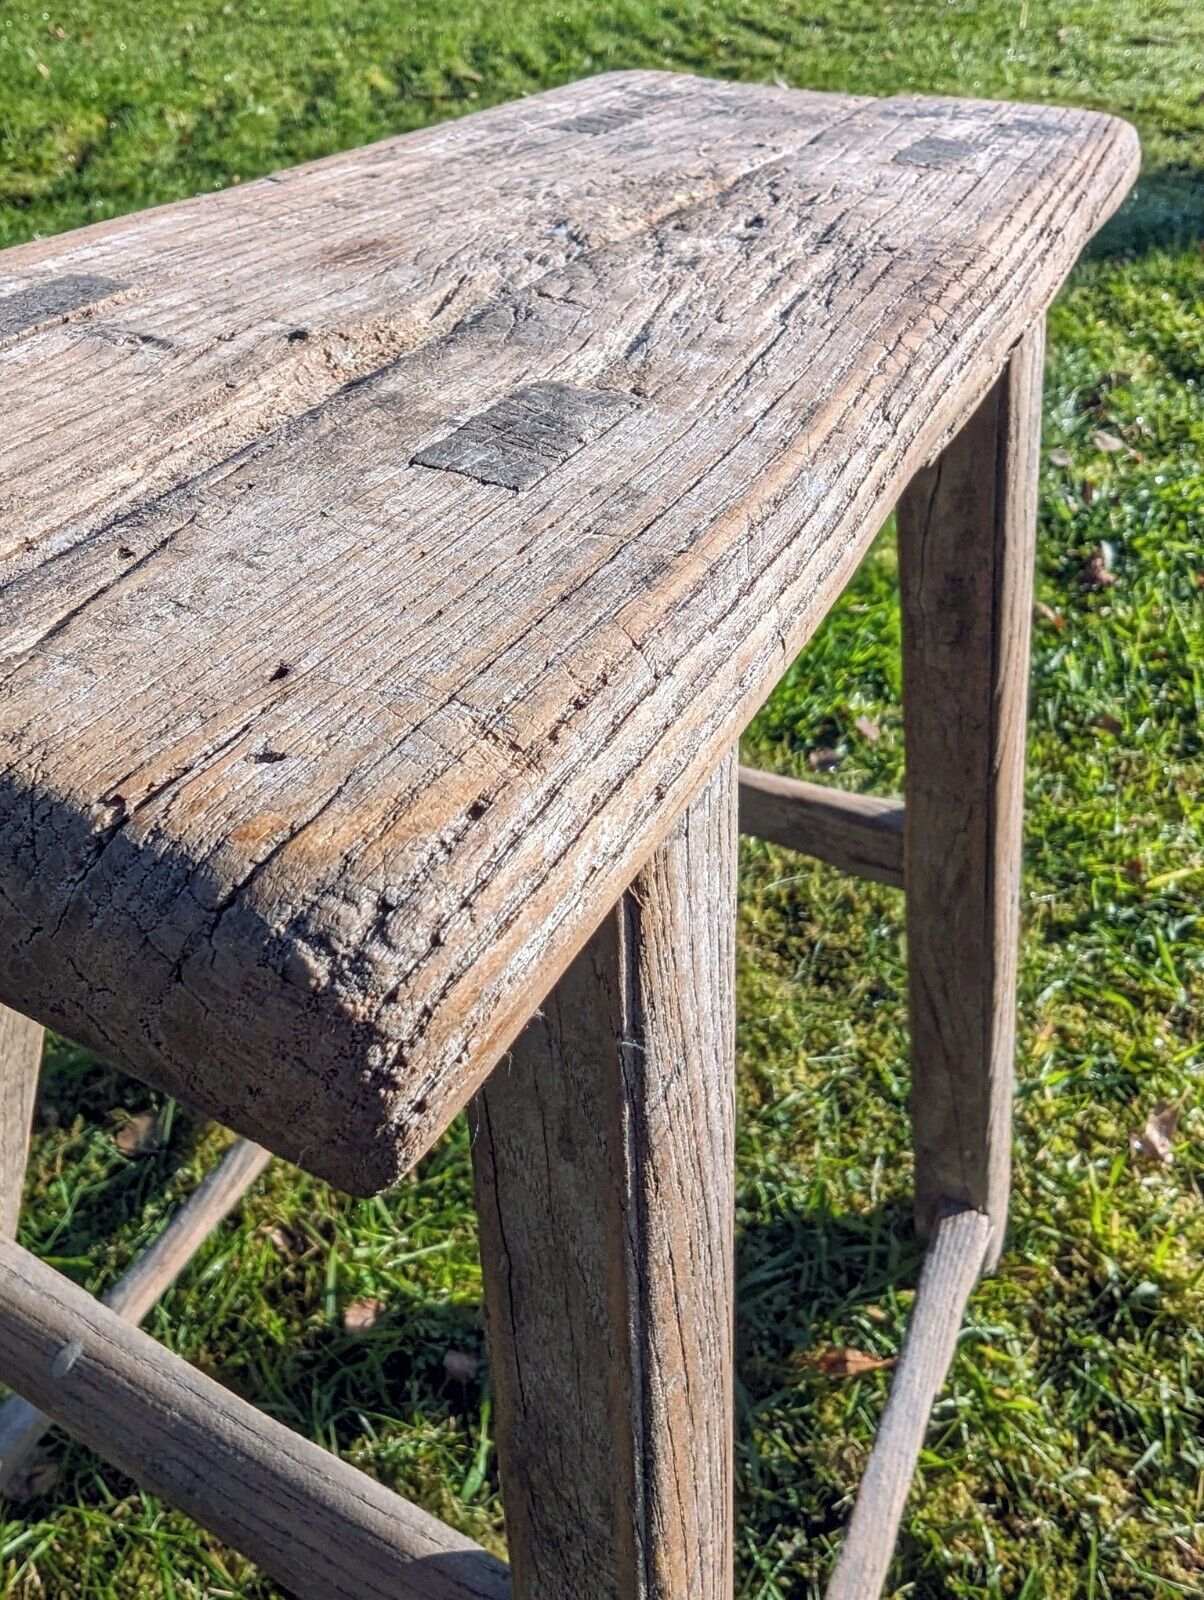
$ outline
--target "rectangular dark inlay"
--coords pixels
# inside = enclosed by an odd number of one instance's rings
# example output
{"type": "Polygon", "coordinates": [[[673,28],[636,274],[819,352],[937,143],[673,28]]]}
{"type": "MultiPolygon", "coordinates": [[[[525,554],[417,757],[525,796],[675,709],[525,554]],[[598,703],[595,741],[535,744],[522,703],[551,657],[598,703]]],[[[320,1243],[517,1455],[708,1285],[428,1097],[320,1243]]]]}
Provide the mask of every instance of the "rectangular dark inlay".
{"type": "Polygon", "coordinates": [[[1017,133],[1023,135],[1046,137],[1057,134],[1060,130],[1052,119],[1043,121],[1032,117],[1014,117],[1000,125],[1000,131],[1017,133]]]}
{"type": "Polygon", "coordinates": [[[676,98],[656,88],[630,95],[623,103],[582,113],[552,124],[557,131],[594,135],[612,132],[637,121],[650,112],[676,98]]]}
{"type": "Polygon", "coordinates": [[[101,276],[89,274],[72,274],[35,283],[0,298],[0,337],[7,337],[53,320],[122,292],[126,286],[101,276]]]}
{"type": "Polygon", "coordinates": [[[485,483],[518,490],[534,485],[583,446],[611,429],[635,404],[629,397],[619,394],[582,389],[558,381],[533,383],[516,390],[413,456],[412,464],[459,473],[485,483]]]}
{"type": "Polygon", "coordinates": [[[966,141],[928,135],[899,151],[893,157],[894,163],[939,168],[959,167],[964,160],[975,153],[975,146],[966,141]]]}

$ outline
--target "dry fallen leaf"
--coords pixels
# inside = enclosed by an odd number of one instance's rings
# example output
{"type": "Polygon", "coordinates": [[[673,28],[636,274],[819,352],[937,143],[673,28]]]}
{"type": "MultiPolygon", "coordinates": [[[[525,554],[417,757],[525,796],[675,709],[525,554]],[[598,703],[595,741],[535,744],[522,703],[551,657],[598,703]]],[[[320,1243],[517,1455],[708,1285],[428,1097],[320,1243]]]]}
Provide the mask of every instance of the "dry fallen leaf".
{"type": "Polygon", "coordinates": [[[256,1231],[259,1236],[268,1240],[278,1252],[284,1255],[292,1254],[295,1242],[290,1234],[282,1226],[271,1224],[262,1224],[256,1231]]]}
{"type": "Polygon", "coordinates": [[[855,721],[855,728],[868,742],[877,742],[880,736],[880,729],[876,720],[867,715],[861,715],[855,721]]]}
{"type": "Polygon", "coordinates": [[[839,1347],[816,1352],[809,1352],[799,1357],[799,1364],[811,1370],[833,1378],[857,1377],[875,1371],[892,1368],[896,1363],[896,1357],[877,1357],[851,1347],[839,1347]]]}
{"type": "Polygon", "coordinates": [[[820,748],[810,752],[808,756],[808,764],[812,770],[820,772],[830,772],[839,766],[841,759],[839,752],[830,748],[820,748]]]}
{"type": "Polygon", "coordinates": [[[58,1482],[60,1475],[60,1463],[44,1449],[39,1448],[31,1452],[27,1459],[15,1468],[7,1479],[4,1488],[4,1494],[15,1503],[22,1503],[47,1494],[58,1482]]]}
{"type": "Polygon", "coordinates": [[[153,1153],[162,1147],[163,1123],[159,1114],[144,1112],[131,1117],[113,1136],[113,1144],[120,1153],[128,1158],[153,1153]]]}
{"type": "Polygon", "coordinates": [[[479,1365],[479,1358],[471,1352],[457,1349],[450,1349],[444,1354],[443,1363],[448,1379],[461,1385],[469,1383],[476,1375],[479,1365]]]}
{"type": "Polygon", "coordinates": [[[1092,433],[1092,440],[1098,450],[1105,453],[1116,453],[1124,450],[1125,446],[1124,441],[1116,435],[1100,428],[1092,433]]]}
{"type": "Polygon", "coordinates": [[[1034,1059],[1045,1053],[1054,1044],[1056,1037],[1056,1026],[1053,1020],[1046,1018],[1037,1029],[1033,1035],[1031,1054],[1034,1059]]]}
{"type": "Polygon", "coordinates": [[[1059,631],[1065,628],[1064,618],[1055,610],[1044,602],[1036,601],[1034,608],[1035,612],[1038,617],[1059,631]]]}
{"type": "Polygon", "coordinates": [[[1116,577],[1109,567],[1108,553],[1102,545],[1092,551],[1079,574],[1079,581],[1083,587],[1096,590],[1111,587],[1116,583],[1116,577]]]}
{"type": "Polygon", "coordinates": [[[1143,881],[1146,875],[1146,868],[1144,860],[1139,857],[1130,857],[1123,863],[1122,870],[1125,876],[1132,882],[1139,883],[1143,881]]]}
{"type": "Polygon", "coordinates": [[[1056,449],[1049,452],[1048,460],[1051,465],[1062,468],[1070,467],[1073,459],[1070,453],[1064,449],[1056,449]]]}
{"type": "Polygon", "coordinates": [[[1183,1565],[1193,1570],[1204,1570],[1204,1548],[1190,1544],[1184,1539],[1178,1535],[1174,1535],[1173,1540],[1180,1559],[1183,1565]]]}
{"type": "Polygon", "coordinates": [[[355,1333],[367,1331],[375,1325],[385,1310],[385,1302],[372,1296],[349,1303],[343,1312],[343,1327],[346,1332],[355,1333]]]}
{"type": "Polygon", "coordinates": [[[1151,1161],[1161,1165],[1170,1165],[1173,1160],[1173,1143],[1181,1108],[1181,1102],[1160,1101],[1148,1118],[1141,1134],[1132,1135],[1130,1141],[1131,1152],[1136,1159],[1151,1161]]]}
{"type": "Polygon", "coordinates": [[[1109,713],[1101,713],[1094,718],[1092,725],[1115,736],[1120,734],[1123,730],[1123,726],[1119,719],[1109,713]]]}

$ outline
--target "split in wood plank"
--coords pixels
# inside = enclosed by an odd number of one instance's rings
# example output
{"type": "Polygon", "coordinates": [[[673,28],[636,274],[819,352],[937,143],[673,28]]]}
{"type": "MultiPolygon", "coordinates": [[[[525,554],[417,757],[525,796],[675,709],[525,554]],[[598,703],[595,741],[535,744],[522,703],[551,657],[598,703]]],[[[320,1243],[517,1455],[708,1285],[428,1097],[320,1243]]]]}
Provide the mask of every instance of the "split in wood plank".
{"type": "MultiPolygon", "coordinates": [[[[105,1306],[130,1324],[139,1324],[216,1227],[245,1194],[271,1160],[270,1153],[249,1141],[238,1139],[175,1214],[158,1237],[101,1299],[105,1306]]],[[[0,1494],[6,1490],[49,1426],[47,1418],[19,1393],[0,1404],[0,1494]]]]}
{"type": "Polygon", "coordinates": [[[904,806],[901,801],[853,793],[741,766],[739,770],[739,831],[820,859],[847,872],[895,887],[903,887],[904,806]]]}

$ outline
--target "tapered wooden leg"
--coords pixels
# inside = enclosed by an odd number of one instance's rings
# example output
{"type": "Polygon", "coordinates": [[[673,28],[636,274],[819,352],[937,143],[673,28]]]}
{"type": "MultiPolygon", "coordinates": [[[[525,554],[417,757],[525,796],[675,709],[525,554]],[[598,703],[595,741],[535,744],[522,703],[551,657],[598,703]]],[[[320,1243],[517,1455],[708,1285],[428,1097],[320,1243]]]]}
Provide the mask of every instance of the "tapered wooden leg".
{"type": "Polygon", "coordinates": [[[1044,330],[1039,325],[1024,337],[986,399],[932,467],[920,473],[898,506],[899,553],[903,616],[904,706],[907,760],[905,847],[917,1220],[929,1232],[941,1202],[964,1202],[988,1214],[993,1228],[985,1265],[993,1266],[1002,1244],[1008,1202],[1024,755],[1044,330]]]}
{"type": "Polygon", "coordinates": [[[732,1587],[732,1442],[734,931],[737,828],[734,755],[723,766],[557,987],[473,1106],[473,1135],[496,1426],[515,1600],[725,1600],[732,1587]]]}
{"type": "Polygon", "coordinates": [[[16,1012],[0,1005],[0,1239],[11,1238],[16,1234],[43,1043],[43,1028],[16,1012]]]}

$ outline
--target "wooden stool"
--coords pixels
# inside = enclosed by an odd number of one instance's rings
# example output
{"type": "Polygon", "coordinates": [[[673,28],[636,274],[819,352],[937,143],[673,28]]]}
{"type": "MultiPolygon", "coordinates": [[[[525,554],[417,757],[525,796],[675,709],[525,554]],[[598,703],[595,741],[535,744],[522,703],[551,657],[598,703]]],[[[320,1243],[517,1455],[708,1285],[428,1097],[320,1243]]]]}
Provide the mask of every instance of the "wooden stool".
{"type": "Polygon", "coordinates": [[[5,253],[0,303],[7,413],[2,607],[4,784],[0,799],[0,996],[8,1005],[0,1097],[0,1377],[29,1399],[7,1422],[28,1437],[38,1408],[307,1597],[723,1600],[732,1586],[733,1060],[737,794],[741,828],[907,889],[917,1221],[931,1239],[908,1340],[830,1594],[867,1597],[880,1586],[923,1433],[972,1284],[999,1256],[1007,1206],[1024,723],[1044,312],[1078,254],[1135,177],[1136,136],[1115,118],[1061,109],[907,97],[878,101],[639,72],[604,76],[280,175],[5,253]],[[272,1151],[358,1195],[396,1183],[464,1107],[470,1106],[510,1567],[251,1408],[128,1325],[272,1151]],[[246,1135],[145,1278],[104,1307],[11,1243],[41,1035],[29,1015],[246,1135]],[[827,612],[898,502],[908,757],[906,807],[736,770],[737,736],[827,612]]]}

